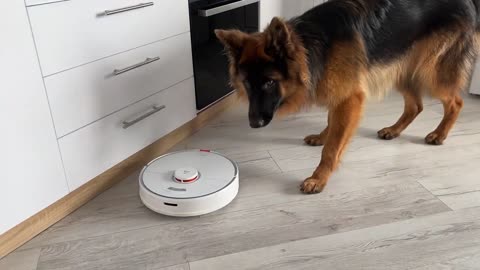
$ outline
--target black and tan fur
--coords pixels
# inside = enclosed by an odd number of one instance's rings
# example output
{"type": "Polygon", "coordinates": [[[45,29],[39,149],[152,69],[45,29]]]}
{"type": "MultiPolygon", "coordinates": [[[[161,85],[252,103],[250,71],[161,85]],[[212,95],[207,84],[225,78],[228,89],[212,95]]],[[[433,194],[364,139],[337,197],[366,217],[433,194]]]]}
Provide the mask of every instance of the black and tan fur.
{"type": "Polygon", "coordinates": [[[444,105],[444,118],[435,130],[426,136],[425,143],[437,145],[442,144],[456,120],[463,105],[460,92],[467,87],[477,54],[478,42],[480,0],[331,0],[287,22],[275,17],[263,33],[248,34],[233,30],[216,30],[217,37],[226,47],[230,60],[231,83],[249,102],[249,113],[250,125],[255,128],[267,125],[275,114],[290,113],[310,105],[321,105],[329,109],[328,126],[319,134],[307,136],[304,141],[311,146],[324,145],[321,162],[311,177],[305,180],[300,189],[306,193],[316,193],[323,190],[331,174],[335,170],[348,143],[358,126],[366,98],[370,96],[383,96],[388,89],[396,89],[404,96],[405,104],[404,112],[396,123],[379,131],[378,136],[382,139],[392,139],[398,136],[415,118],[422,110],[422,96],[426,94],[439,99],[444,105]]]}

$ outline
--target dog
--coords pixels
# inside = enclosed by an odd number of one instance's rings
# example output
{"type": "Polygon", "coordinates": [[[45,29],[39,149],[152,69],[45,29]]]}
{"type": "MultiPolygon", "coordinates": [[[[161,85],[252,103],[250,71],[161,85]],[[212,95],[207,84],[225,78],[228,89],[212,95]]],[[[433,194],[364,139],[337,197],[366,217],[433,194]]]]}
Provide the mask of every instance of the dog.
{"type": "Polygon", "coordinates": [[[463,107],[461,92],[469,86],[479,48],[480,18],[480,0],[330,0],[288,21],[275,17],[263,32],[249,34],[235,30],[215,30],[216,36],[225,47],[229,61],[229,71],[232,86],[238,91],[238,95],[249,102],[249,123],[253,129],[267,126],[274,116],[296,112],[307,106],[325,106],[328,111],[328,125],[321,133],[305,137],[305,143],[312,146],[324,145],[320,164],[309,178],[301,184],[301,191],[307,194],[318,193],[324,189],[331,174],[336,169],[349,142],[358,127],[365,101],[370,96],[384,96],[389,89],[395,89],[403,95],[405,104],[403,113],[395,124],[377,131],[380,139],[391,140],[398,136],[423,111],[422,96],[429,95],[440,100],[444,108],[444,117],[438,127],[424,138],[427,144],[442,145],[463,107]]]}

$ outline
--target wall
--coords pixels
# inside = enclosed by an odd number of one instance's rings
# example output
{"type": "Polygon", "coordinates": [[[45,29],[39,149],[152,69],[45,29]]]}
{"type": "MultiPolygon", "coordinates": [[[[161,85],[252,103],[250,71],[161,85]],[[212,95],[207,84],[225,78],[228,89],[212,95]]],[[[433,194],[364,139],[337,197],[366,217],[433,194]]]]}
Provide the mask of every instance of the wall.
{"type": "Polygon", "coordinates": [[[260,30],[266,27],[273,17],[278,16],[287,19],[300,15],[314,6],[315,0],[262,0],[260,3],[260,30]]]}

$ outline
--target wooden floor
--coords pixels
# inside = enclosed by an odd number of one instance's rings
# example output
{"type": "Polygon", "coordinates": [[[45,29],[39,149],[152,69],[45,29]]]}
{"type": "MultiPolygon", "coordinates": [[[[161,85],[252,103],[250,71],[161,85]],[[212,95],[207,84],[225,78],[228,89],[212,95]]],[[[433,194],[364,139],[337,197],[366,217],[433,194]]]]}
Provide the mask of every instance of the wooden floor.
{"type": "Polygon", "coordinates": [[[275,122],[265,129],[253,130],[249,128],[244,107],[233,108],[177,148],[210,148],[225,154],[239,163],[241,179],[239,195],[233,203],[218,212],[201,217],[180,219],[161,216],[146,209],[141,203],[137,194],[137,175],[133,175],[75,212],[10,255],[0,261],[0,269],[28,270],[91,269],[178,270],[289,269],[419,269],[480,269],[480,98],[467,97],[464,112],[444,146],[430,146],[423,144],[423,138],[436,127],[442,116],[442,107],[436,101],[426,100],[425,110],[400,138],[393,141],[382,141],[376,138],[376,130],[395,122],[404,107],[399,96],[391,96],[381,103],[370,102],[363,123],[347,152],[339,171],[333,176],[323,194],[306,196],[299,193],[298,186],[319,162],[321,149],[301,144],[304,135],[321,132],[326,122],[325,111],[315,110],[275,122]]]}

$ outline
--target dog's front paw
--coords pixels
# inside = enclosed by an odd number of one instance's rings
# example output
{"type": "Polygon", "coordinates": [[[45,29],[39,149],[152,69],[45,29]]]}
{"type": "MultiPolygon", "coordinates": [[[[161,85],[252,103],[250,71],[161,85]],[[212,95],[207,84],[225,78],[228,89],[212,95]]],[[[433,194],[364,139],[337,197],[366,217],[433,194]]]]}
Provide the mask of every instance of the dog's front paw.
{"type": "Polygon", "coordinates": [[[399,136],[400,134],[401,133],[397,132],[391,128],[389,127],[381,129],[377,133],[379,138],[382,139],[387,140],[391,140],[399,136]]]}
{"type": "Polygon", "coordinates": [[[304,138],[304,142],[308,145],[313,146],[319,146],[324,145],[326,137],[324,134],[313,134],[315,135],[310,135],[304,138]]]}
{"type": "Polygon", "coordinates": [[[311,178],[307,178],[301,185],[301,191],[306,194],[314,194],[322,192],[324,188],[326,185],[326,181],[323,181],[319,179],[311,178]]]}

